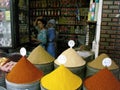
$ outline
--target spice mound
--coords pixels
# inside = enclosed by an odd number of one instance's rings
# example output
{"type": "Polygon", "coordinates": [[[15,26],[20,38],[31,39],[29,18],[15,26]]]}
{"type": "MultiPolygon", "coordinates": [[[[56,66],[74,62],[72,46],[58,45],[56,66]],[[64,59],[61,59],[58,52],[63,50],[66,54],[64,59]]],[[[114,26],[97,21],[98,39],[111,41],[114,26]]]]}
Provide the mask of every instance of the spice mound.
{"type": "Polygon", "coordinates": [[[43,74],[43,72],[35,67],[35,66],[24,57],[23,56],[13,68],[10,73],[7,74],[6,79],[11,82],[20,84],[29,83],[40,80],[42,78],[43,74]]]}
{"type": "Polygon", "coordinates": [[[52,62],[56,59],[50,55],[46,50],[39,45],[40,46],[38,46],[34,49],[33,50],[28,57],[28,60],[33,64],[44,64],[52,62]]]}
{"type": "Polygon", "coordinates": [[[106,68],[103,69],[99,71],[99,72],[92,76],[88,78],[84,81],[84,85],[87,90],[120,90],[120,83],[110,71],[106,68]]]}
{"type": "Polygon", "coordinates": [[[66,63],[65,61],[64,66],[69,67],[78,67],[82,66],[86,64],[86,62],[74,49],[70,48],[68,48],[68,49],[61,53],[62,54],[58,56],[58,58],[53,62],[58,65],[62,64],[58,62],[60,61],[58,60],[61,55],[66,57],[66,63]]]}
{"type": "MultiPolygon", "coordinates": [[[[97,58],[90,62],[89,61],[87,65],[93,68],[99,69],[103,69],[104,67],[102,64],[103,59],[105,58],[109,58],[109,56],[107,54],[104,53],[100,54],[97,58]]],[[[112,61],[111,67],[110,65],[108,68],[109,70],[118,69],[119,68],[113,60],[112,61]]]]}
{"type": "Polygon", "coordinates": [[[81,78],[74,74],[68,69],[65,67],[63,66],[65,65],[60,65],[60,66],[50,73],[44,76],[41,80],[41,84],[45,89],[50,90],[76,90],[81,86],[82,82],[81,78]]]}

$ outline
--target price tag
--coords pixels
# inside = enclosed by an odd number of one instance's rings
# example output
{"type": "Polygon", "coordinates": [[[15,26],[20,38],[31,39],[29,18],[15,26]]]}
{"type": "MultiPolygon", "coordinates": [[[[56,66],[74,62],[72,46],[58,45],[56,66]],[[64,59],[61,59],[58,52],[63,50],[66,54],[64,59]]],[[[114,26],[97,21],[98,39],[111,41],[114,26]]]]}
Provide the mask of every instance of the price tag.
{"type": "Polygon", "coordinates": [[[106,67],[107,67],[111,66],[112,62],[113,61],[109,58],[104,58],[102,62],[102,65],[106,67]]]}
{"type": "Polygon", "coordinates": [[[20,54],[23,56],[27,55],[26,54],[26,50],[23,46],[20,50],[20,54]]]}
{"type": "Polygon", "coordinates": [[[69,40],[68,45],[70,48],[74,47],[75,43],[74,40],[69,40]]]}
{"type": "Polygon", "coordinates": [[[65,64],[67,60],[65,56],[64,55],[60,55],[57,59],[60,64],[65,64]]]}

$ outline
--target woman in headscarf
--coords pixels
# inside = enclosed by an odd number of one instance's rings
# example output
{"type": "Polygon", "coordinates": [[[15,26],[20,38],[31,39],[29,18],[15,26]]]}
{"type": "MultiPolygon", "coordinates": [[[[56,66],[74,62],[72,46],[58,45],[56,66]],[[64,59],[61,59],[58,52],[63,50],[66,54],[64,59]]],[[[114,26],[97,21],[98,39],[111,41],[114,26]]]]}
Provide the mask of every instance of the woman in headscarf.
{"type": "Polygon", "coordinates": [[[50,19],[47,24],[47,29],[48,27],[47,34],[47,39],[48,37],[47,41],[48,39],[47,48],[47,52],[54,57],[56,57],[56,53],[55,49],[57,49],[55,47],[56,43],[55,45],[56,34],[55,27],[56,23],[54,19],[50,19]]]}
{"type": "Polygon", "coordinates": [[[40,45],[45,49],[46,49],[47,39],[47,31],[45,27],[46,25],[46,20],[42,18],[37,18],[36,21],[35,28],[38,32],[37,38],[32,38],[32,41],[33,39],[36,43],[40,43],[38,44],[40,45]]]}

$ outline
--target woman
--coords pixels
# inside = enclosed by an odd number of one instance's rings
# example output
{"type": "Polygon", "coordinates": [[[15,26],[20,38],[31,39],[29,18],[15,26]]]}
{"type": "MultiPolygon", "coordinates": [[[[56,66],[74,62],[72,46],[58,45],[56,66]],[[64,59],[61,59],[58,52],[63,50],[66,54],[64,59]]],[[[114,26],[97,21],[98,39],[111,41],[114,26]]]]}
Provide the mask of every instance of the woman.
{"type": "Polygon", "coordinates": [[[33,37],[32,40],[36,41],[34,42],[40,45],[45,49],[47,41],[47,32],[45,26],[46,26],[46,22],[45,19],[41,18],[37,18],[36,21],[35,28],[38,32],[37,38],[36,38],[33,37]]]}
{"type": "Polygon", "coordinates": [[[48,37],[47,49],[48,53],[54,57],[56,57],[56,55],[55,51],[56,53],[55,48],[55,40],[56,36],[55,25],[55,21],[56,20],[52,19],[48,21],[47,26],[48,30],[47,31],[47,39],[48,37]]]}

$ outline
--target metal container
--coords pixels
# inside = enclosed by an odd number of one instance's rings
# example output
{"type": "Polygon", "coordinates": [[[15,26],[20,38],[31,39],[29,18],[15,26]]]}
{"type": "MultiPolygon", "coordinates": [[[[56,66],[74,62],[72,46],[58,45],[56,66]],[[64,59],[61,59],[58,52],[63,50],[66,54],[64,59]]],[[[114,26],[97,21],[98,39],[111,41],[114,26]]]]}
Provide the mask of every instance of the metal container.
{"type": "Polygon", "coordinates": [[[33,82],[33,83],[22,84],[18,84],[10,82],[6,80],[5,79],[6,83],[6,86],[7,90],[41,90],[40,87],[40,81],[33,82]]]}
{"type": "MultiPolygon", "coordinates": [[[[1,71],[0,72],[0,86],[6,87],[5,80],[5,72],[1,71]]],[[[0,88],[0,90],[1,90],[1,89],[0,88]]]]}
{"type": "MultiPolygon", "coordinates": [[[[41,90],[49,90],[47,89],[46,89],[41,85],[40,84],[41,90]]],[[[78,89],[75,90],[82,90],[80,86],[78,89]]],[[[56,83],[57,83],[57,82],[56,81],[56,83]]]]}
{"type": "Polygon", "coordinates": [[[85,86],[83,84],[83,89],[81,90],[87,90],[85,86]]]}
{"type": "Polygon", "coordinates": [[[8,90],[4,88],[5,87],[0,86],[0,90],[8,90]]]}
{"type": "MultiPolygon", "coordinates": [[[[85,78],[85,74],[86,70],[85,72],[86,68],[86,65],[82,65],[84,66],[76,67],[67,67],[70,71],[78,76],[83,79],[85,78]]],[[[54,63],[54,68],[57,68],[58,66],[58,65],[54,63]]]]}
{"type": "Polygon", "coordinates": [[[44,75],[48,74],[49,73],[54,70],[54,62],[49,62],[51,63],[41,64],[34,64],[38,69],[43,71],[44,75]]]}
{"type": "Polygon", "coordinates": [[[79,55],[87,62],[89,62],[93,60],[94,58],[94,52],[90,51],[84,51],[86,50],[79,51],[81,50],[76,50],[79,55]]]}
{"type": "Polygon", "coordinates": [[[0,58],[4,57],[8,57],[8,54],[4,52],[0,52],[0,58]]]}

